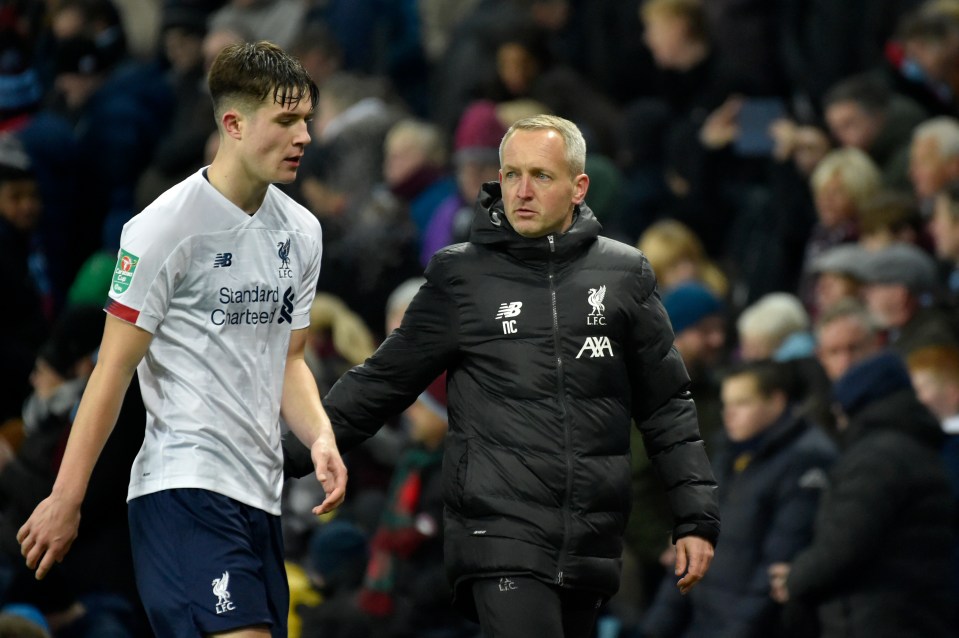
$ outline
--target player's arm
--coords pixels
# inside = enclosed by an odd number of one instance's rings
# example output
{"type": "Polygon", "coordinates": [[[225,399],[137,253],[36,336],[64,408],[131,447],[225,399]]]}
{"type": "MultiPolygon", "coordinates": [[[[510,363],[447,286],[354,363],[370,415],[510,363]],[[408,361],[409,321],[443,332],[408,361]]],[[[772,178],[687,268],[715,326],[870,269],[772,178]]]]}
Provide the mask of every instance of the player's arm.
{"type": "Polygon", "coordinates": [[[326,495],[325,500],[312,511],[316,514],[321,514],[336,508],[344,500],[347,477],[347,471],[338,450],[329,419],[322,405],[315,380],[304,358],[308,329],[292,330],[285,371],[281,408],[282,416],[298,439],[309,448],[316,473],[326,495]]]}
{"type": "Polygon", "coordinates": [[[127,390],[138,364],[146,353],[152,338],[151,333],[115,317],[107,315],[97,363],[83,394],[57,477],[50,495],[39,504],[17,535],[27,566],[36,570],[36,579],[42,579],[56,561],[61,563],[76,536],[80,518],[80,508],[95,464],[115,424],[127,390]]]}

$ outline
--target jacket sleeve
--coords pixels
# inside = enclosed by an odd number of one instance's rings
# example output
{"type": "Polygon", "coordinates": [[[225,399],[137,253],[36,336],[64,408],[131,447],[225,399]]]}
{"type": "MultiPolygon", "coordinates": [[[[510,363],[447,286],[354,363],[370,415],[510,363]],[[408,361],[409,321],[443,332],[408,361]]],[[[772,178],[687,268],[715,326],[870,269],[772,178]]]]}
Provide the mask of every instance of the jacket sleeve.
{"type": "Polygon", "coordinates": [[[459,320],[458,312],[453,300],[442,290],[440,269],[435,258],[426,272],[427,280],[411,302],[398,329],[391,334],[366,362],[350,370],[335,383],[323,401],[331,421],[339,450],[344,453],[375,434],[387,419],[409,407],[426,387],[438,377],[450,364],[456,351],[459,320]]]}
{"type": "MultiPolygon", "coordinates": [[[[322,400],[331,422],[339,451],[345,453],[375,434],[390,417],[403,411],[448,367],[456,350],[459,319],[455,305],[439,284],[442,279],[435,264],[439,259],[438,255],[426,272],[427,281],[417,293],[405,313],[401,324],[364,363],[349,370],[338,380],[322,400]]],[[[286,433],[282,440],[285,478],[299,478],[314,472],[310,451],[291,433],[286,433]]]]}
{"type": "Polygon", "coordinates": [[[674,520],[673,541],[688,535],[700,536],[715,544],[718,538],[720,523],[716,484],[699,430],[695,405],[687,389],[689,378],[681,357],[673,345],[674,336],[666,313],[655,287],[655,279],[644,257],[644,271],[640,277],[641,289],[638,293],[630,344],[626,349],[632,396],[632,415],[642,435],[647,454],[666,489],[674,520]]]}

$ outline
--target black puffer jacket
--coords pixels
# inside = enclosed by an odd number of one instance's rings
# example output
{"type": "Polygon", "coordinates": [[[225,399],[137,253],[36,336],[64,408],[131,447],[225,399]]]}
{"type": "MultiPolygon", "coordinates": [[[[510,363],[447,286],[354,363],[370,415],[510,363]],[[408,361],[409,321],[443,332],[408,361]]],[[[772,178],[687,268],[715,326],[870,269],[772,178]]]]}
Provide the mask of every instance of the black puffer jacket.
{"type": "Polygon", "coordinates": [[[545,581],[610,595],[618,589],[622,534],[630,511],[630,419],[640,424],[649,454],[666,484],[676,521],[674,537],[696,534],[715,542],[719,529],[715,484],[699,434],[694,404],[685,390],[688,380],[647,260],[635,248],[598,236],[600,225],[586,206],[579,207],[572,227],[564,234],[526,240],[512,230],[503,214],[498,183],[489,183],[481,194],[469,242],[437,252],[426,271],[427,281],[408,308],[402,324],[366,363],[345,374],[324,399],[341,452],[373,434],[389,415],[404,409],[442,370],[448,370],[449,432],[444,460],[445,560],[449,578],[455,585],[474,575],[528,573],[545,581]]]}
{"type": "Polygon", "coordinates": [[[884,353],[857,364],[837,382],[835,393],[850,421],[842,437],[844,449],[832,470],[830,484],[820,501],[812,545],[795,557],[787,582],[790,595],[818,606],[823,638],[944,638],[952,635],[950,625],[956,597],[950,588],[949,557],[953,541],[954,504],[939,452],[944,435],[932,414],[918,401],[903,363],[894,354],[884,353]]]}

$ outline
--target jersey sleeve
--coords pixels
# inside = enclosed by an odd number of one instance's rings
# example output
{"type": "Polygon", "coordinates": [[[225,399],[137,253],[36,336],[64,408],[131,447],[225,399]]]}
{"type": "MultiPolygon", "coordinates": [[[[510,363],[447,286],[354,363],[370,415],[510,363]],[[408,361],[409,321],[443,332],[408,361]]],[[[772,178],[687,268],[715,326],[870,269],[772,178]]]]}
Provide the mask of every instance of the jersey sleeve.
{"type": "Polygon", "coordinates": [[[120,247],[109,291],[106,311],[110,314],[153,333],[166,314],[179,273],[172,255],[174,247],[162,238],[162,233],[153,232],[148,228],[149,224],[131,222],[125,226],[121,235],[120,247]]]}
{"type": "Polygon", "coordinates": [[[322,249],[322,231],[318,222],[312,230],[311,236],[312,240],[306,267],[303,272],[300,290],[302,291],[295,302],[291,326],[293,330],[307,328],[310,324],[310,311],[317,289],[321,265],[322,249]]]}

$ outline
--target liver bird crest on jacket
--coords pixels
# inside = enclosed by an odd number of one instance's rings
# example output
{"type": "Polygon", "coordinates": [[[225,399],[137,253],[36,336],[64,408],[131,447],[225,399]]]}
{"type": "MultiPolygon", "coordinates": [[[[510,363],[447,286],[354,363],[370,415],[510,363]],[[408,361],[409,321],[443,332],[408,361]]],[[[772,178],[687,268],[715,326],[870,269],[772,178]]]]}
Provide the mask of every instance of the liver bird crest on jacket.
{"type": "Polygon", "coordinates": [[[594,288],[589,289],[588,301],[592,308],[589,316],[600,316],[605,312],[605,308],[603,302],[606,292],[606,286],[602,285],[598,289],[594,288]]]}

